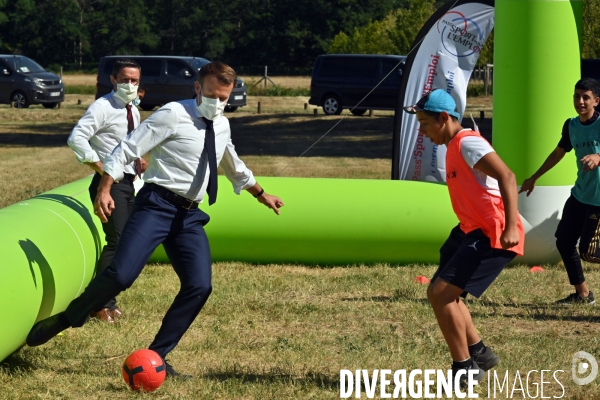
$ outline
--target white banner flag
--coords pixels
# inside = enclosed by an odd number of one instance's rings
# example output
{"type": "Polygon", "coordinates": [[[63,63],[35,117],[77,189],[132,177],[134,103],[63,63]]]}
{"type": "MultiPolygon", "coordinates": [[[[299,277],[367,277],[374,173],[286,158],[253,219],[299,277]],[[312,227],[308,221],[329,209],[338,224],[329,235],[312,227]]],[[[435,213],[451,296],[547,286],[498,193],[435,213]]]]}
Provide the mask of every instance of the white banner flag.
{"type": "Polygon", "coordinates": [[[403,112],[403,107],[414,104],[425,94],[434,89],[442,89],[450,93],[456,102],[458,111],[463,115],[466,105],[467,85],[479,55],[494,25],[494,2],[485,0],[475,1],[459,1],[451,8],[453,1],[444,6],[427,22],[418,35],[412,52],[408,57],[399,96],[394,124],[394,150],[392,179],[439,182],[445,182],[445,163],[446,145],[437,146],[419,132],[417,116],[403,112]]]}

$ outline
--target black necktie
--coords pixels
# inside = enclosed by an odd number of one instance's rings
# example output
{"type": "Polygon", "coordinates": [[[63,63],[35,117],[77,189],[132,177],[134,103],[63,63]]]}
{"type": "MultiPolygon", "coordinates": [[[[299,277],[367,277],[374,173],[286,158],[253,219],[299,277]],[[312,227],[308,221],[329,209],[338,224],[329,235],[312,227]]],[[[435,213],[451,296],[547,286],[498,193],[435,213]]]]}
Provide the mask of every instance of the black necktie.
{"type": "Polygon", "coordinates": [[[205,148],[208,156],[209,178],[207,191],[209,198],[209,205],[215,204],[217,197],[217,189],[218,185],[216,152],[215,141],[215,134],[212,120],[209,120],[203,117],[203,119],[206,124],[204,148],[205,148]]]}

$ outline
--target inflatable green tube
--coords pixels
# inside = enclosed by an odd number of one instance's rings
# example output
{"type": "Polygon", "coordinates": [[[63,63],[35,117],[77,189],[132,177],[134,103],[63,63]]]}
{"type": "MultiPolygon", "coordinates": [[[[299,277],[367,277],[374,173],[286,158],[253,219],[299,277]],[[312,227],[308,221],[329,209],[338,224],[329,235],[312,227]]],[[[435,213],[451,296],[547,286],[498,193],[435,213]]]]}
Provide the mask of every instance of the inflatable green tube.
{"type": "Polygon", "coordinates": [[[85,288],[94,274],[95,265],[103,242],[103,234],[99,222],[90,211],[90,204],[88,191],[89,179],[85,179],[64,186],[0,210],[0,243],[3,262],[0,271],[0,301],[6,305],[4,312],[6,321],[0,330],[0,361],[15,350],[23,343],[27,333],[35,321],[45,318],[65,309],[69,302],[85,288]]]}
{"type": "MultiPolygon", "coordinates": [[[[556,0],[496,0],[496,25],[494,41],[494,115],[493,123],[494,148],[516,175],[519,183],[533,174],[557,145],[563,124],[566,119],[575,115],[572,98],[576,81],[580,78],[580,53],[579,42],[582,1],[556,0]]],[[[575,162],[561,162],[537,181],[537,185],[544,186],[573,185],[576,175],[575,162]]]]}
{"type": "MultiPolygon", "coordinates": [[[[258,263],[345,264],[396,263],[437,263],[439,259],[438,249],[457,222],[452,210],[446,186],[422,182],[398,181],[285,178],[262,177],[257,180],[269,193],[279,195],[285,204],[279,217],[245,192],[239,197],[234,194],[228,181],[221,176],[219,199],[212,207],[202,203],[201,208],[211,216],[211,221],[206,227],[211,247],[212,259],[216,261],[234,260],[258,263]]],[[[164,251],[156,251],[151,261],[167,261],[164,251]]]]}
{"type": "MultiPolygon", "coordinates": [[[[213,207],[201,206],[212,218],[207,228],[213,260],[231,260],[261,263],[301,263],[306,264],[437,263],[439,248],[457,221],[452,211],[446,186],[420,182],[398,181],[280,178],[259,178],[259,182],[271,193],[279,195],[286,204],[279,217],[245,192],[239,197],[234,194],[228,181],[221,176],[219,200],[213,207]]],[[[36,321],[62,311],[87,285],[94,274],[95,264],[104,243],[104,235],[99,221],[93,214],[87,189],[91,178],[86,178],[0,210],[0,240],[4,262],[0,272],[0,302],[6,305],[4,319],[12,322],[0,330],[0,361],[22,345],[29,330],[36,321]]],[[[160,247],[150,261],[169,262],[160,247]]]]}
{"type": "MultiPolygon", "coordinates": [[[[493,145],[497,152],[516,175],[519,185],[536,171],[547,157],[557,146],[565,120],[575,115],[572,98],[575,84],[580,78],[580,48],[582,0],[495,0],[494,85],[493,145]]],[[[562,208],[576,179],[576,164],[572,151],[557,165],[537,181],[535,189],[528,198],[524,193],[519,196],[519,209],[526,230],[525,253],[520,262],[534,264],[559,262],[561,258],[556,249],[554,233],[562,214],[562,208]]]]}

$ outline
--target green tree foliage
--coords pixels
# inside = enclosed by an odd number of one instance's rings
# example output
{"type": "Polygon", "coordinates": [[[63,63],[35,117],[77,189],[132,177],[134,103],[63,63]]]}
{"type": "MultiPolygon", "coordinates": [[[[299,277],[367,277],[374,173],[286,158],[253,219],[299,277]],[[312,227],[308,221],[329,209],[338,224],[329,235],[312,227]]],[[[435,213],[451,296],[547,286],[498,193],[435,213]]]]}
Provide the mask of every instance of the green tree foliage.
{"type": "Polygon", "coordinates": [[[150,23],[146,17],[148,11],[143,0],[105,0],[92,3],[92,11],[87,18],[88,37],[91,45],[93,58],[97,59],[108,54],[130,54],[135,55],[144,54],[144,50],[151,50],[158,42],[158,35],[152,31],[150,23]]]}
{"type": "MultiPolygon", "coordinates": [[[[391,12],[383,19],[372,21],[362,27],[356,27],[351,31],[342,31],[334,37],[328,49],[328,53],[383,54],[407,54],[418,33],[421,28],[434,12],[443,2],[431,0],[406,0],[403,7],[391,12]]],[[[583,21],[582,58],[600,58],[600,0],[584,0],[583,21]]],[[[492,32],[488,38],[478,60],[478,65],[493,64],[493,55],[494,33],[492,32]]]]}
{"type": "Polygon", "coordinates": [[[52,64],[75,68],[97,64],[99,57],[111,54],[160,54],[191,55],[226,61],[239,68],[254,68],[253,73],[265,65],[279,73],[291,72],[296,69],[305,73],[310,70],[316,56],[325,53],[334,35],[385,17],[388,13],[407,0],[379,0],[368,4],[360,0],[231,0],[225,2],[184,0],[0,0],[0,52],[24,54],[33,58],[45,66],[52,64]]]}
{"type": "Polygon", "coordinates": [[[600,58],[600,1],[596,0],[584,0],[583,7],[583,15],[582,28],[583,32],[582,45],[582,58],[600,58]]]}
{"type": "Polygon", "coordinates": [[[33,59],[45,60],[46,64],[58,63],[67,57],[69,61],[75,60],[72,56],[73,52],[74,42],[72,38],[77,37],[79,30],[79,25],[76,20],[65,18],[65,14],[78,15],[75,3],[70,0],[38,1],[31,0],[6,1],[3,6],[3,14],[7,16],[7,21],[0,25],[2,33],[2,45],[12,53],[20,53],[30,55],[33,59]]]}
{"type": "Polygon", "coordinates": [[[365,26],[354,29],[351,35],[341,32],[335,36],[328,50],[329,53],[377,54],[407,54],[419,31],[426,22],[436,10],[436,0],[409,0],[404,3],[405,7],[393,11],[380,21],[371,21],[365,26]]]}
{"type": "MultiPolygon", "coordinates": [[[[190,55],[225,61],[236,67],[240,72],[257,74],[267,64],[272,74],[309,73],[317,55],[329,52],[406,54],[419,31],[425,22],[444,1],[440,0],[382,0],[367,2],[360,0],[229,0],[225,2],[188,0],[0,0],[0,53],[28,55],[45,66],[63,66],[68,69],[95,68],[101,56],[113,54],[159,54],[190,55]]],[[[600,57],[600,2],[596,0],[584,0],[583,42],[582,49],[584,57],[600,57]]],[[[480,56],[480,64],[492,62],[493,48],[491,38],[480,56]]]]}

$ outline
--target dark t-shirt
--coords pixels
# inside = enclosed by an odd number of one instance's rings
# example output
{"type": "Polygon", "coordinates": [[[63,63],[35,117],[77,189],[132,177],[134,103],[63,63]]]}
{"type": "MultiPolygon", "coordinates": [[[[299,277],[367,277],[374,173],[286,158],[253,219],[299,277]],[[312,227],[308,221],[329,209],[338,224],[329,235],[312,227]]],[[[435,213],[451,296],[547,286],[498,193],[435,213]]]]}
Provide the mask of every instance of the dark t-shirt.
{"type": "MultiPolygon", "coordinates": [[[[557,146],[565,150],[565,152],[570,152],[573,148],[572,144],[570,140],[569,130],[568,128],[570,119],[567,119],[563,125],[561,138],[557,146]]],[[[600,117],[600,113],[597,109],[591,118],[585,122],[581,123],[584,127],[592,124],[600,117]]]]}

